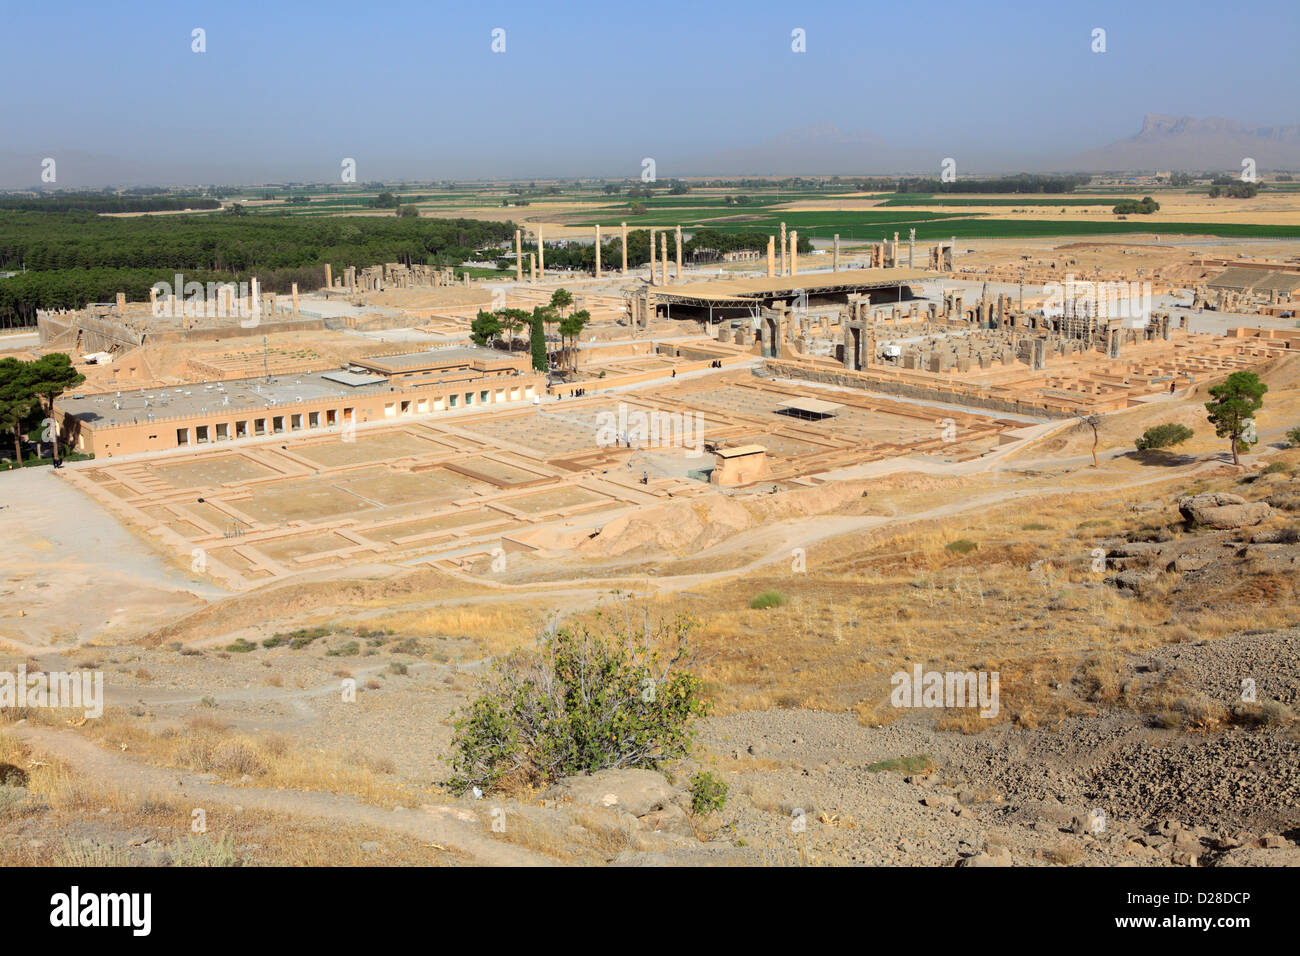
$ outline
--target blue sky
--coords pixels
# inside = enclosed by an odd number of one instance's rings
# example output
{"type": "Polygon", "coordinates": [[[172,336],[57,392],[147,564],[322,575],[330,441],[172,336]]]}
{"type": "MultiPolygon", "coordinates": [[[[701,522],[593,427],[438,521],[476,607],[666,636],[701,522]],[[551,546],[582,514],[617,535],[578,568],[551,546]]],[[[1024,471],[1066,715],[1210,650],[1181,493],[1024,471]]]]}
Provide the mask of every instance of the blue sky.
{"type": "Polygon", "coordinates": [[[116,157],[180,180],[334,179],[342,157],[356,157],[360,179],[537,175],[636,175],[642,156],[654,156],[664,177],[714,156],[810,128],[862,133],[991,166],[1031,166],[1036,159],[1089,149],[1136,133],[1145,112],[1227,117],[1249,125],[1300,124],[1300,5],[1291,2],[1221,3],[809,3],[661,2],[444,4],[433,2],[100,2],[6,3],[0,15],[0,153],[116,157]],[[1107,53],[1090,52],[1091,31],[1106,29],[1107,53]],[[207,53],[191,52],[191,30],[206,30],[207,53]],[[491,53],[491,30],[506,30],[506,53],[491,53]],[[791,30],[805,30],[807,53],[791,52],[791,30]]]}

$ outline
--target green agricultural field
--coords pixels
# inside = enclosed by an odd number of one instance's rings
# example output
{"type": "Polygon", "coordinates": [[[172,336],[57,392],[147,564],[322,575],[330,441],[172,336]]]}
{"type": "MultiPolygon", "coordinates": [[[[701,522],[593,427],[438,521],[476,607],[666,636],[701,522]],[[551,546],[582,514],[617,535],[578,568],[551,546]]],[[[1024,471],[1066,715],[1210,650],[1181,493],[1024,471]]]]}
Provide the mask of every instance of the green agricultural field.
{"type": "Polygon", "coordinates": [[[916,228],[918,241],[951,238],[1049,238],[1059,236],[1088,236],[1148,233],[1166,235],[1199,235],[1259,238],[1300,238],[1300,226],[1197,222],[1103,221],[1063,219],[1053,220],[1013,220],[954,213],[891,211],[876,209],[861,211],[769,211],[735,212],[729,215],[692,217],[679,212],[650,212],[633,218],[618,214],[572,222],[573,225],[615,227],[624,217],[631,228],[681,225],[685,228],[712,228],[721,232],[778,231],[782,222],[805,238],[830,238],[837,233],[846,241],[871,241],[890,236],[896,230],[905,237],[909,228],[916,228]]]}
{"type": "Polygon", "coordinates": [[[881,205],[887,207],[925,206],[962,207],[992,206],[1005,207],[1077,207],[1113,205],[1120,200],[1114,196],[1099,196],[1092,198],[1072,198],[1029,196],[1012,198],[1008,197],[983,198],[975,197],[954,197],[918,198],[914,196],[900,196],[886,200],[881,205]]]}

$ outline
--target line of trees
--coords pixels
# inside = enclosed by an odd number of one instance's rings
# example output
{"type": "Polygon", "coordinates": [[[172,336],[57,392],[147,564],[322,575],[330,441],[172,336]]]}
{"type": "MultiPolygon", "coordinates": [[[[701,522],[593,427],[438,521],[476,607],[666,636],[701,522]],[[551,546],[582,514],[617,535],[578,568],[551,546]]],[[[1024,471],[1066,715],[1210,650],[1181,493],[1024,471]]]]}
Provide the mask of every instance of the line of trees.
{"type": "Polygon", "coordinates": [[[1160,205],[1149,196],[1144,196],[1140,201],[1129,199],[1122,200],[1113,207],[1113,213],[1117,215],[1138,214],[1150,214],[1159,210],[1160,205]]]}
{"type": "Polygon", "coordinates": [[[547,305],[535,307],[531,313],[523,309],[511,308],[492,311],[480,310],[471,323],[471,339],[478,345],[515,351],[525,347],[525,342],[515,336],[524,330],[528,331],[527,347],[531,350],[534,370],[542,371],[549,370],[549,357],[546,341],[546,331],[552,325],[556,325],[561,344],[561,359],[573,373],[577,371],[578,339],[591,319],[589,310],[564,311],[571,309],[574,301],[571,293],[560,287],[553,292],[547,305]]]}
{"type": "Polygon", "coordinates": [[[893,190],[900,193],[1001,193],[1024,194],[1058,194],[1071,193],[1078,187],[1089,183],[1092,177],[1085,175],[1051,175],[1019,174],[1014,176],[980,180],[961,178],[947,183],[937,179],[910,178],[897,180],[893,190]]]}
{"type": "Polygon", "coordinates": [[[234,216],[187,216],[110,219],[83,212],[55,214],[0,210],[0,270],[26,270],[0,282],[0,324],[32,324],[38,308],[80,308],[89,302],[110,301],[118,290],[140,299],[156,281],[169,281],[177,271],[196,281],[242,281],[256,273],[266,291],[287,292],[289,282],[320,284],[325,262],[340,270],[347,265],[363,266],[392,262],[452,265],[477,256],[482,249],[496,249],[513,234],[515,224],[463,219],[450,220],[414,217],[285,218],[234,216]]]}
{"type": "Polygon", "coordinates": [[[192,196],[163,196],[137,197],[88,192],[84,193],[62,193],[45,197],[0,196],[0,210],[12,210],[48,213],[86,212],[95,214],[108,213],[137,213],[190,210],[213,210],[221,207],[217,199],[192,196]]]}

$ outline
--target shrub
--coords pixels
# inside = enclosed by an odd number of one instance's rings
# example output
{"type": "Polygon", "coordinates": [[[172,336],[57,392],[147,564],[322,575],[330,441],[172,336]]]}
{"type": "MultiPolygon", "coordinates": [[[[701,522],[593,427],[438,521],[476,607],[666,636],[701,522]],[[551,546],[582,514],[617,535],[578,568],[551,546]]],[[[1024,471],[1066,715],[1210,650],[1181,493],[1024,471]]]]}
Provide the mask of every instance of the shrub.
{"type": "Polygon", "coordinates": [[[256,649],[256,645],[242,638],[238,638],[236,641],[226,646],[225,650],[234,653],[244,653],[252,651],[256,649]]]}
{"type": "Polygon", "coordinates": [[[866,768],[868,772],[896,772],[908,774],[924,774],[934,769],[934,764],[929,754],[919,754],[869,764],[866,768]]]}
{"type": "Polygon", "coordinates": [[[723,781],[715,777],[711,772],[701,771],[691,777],[690,788],[693,812],[699,815],[707,815],[719,811],[724,807],[728,793],[728,785],[723,781]]]}
{"type": "Polygon", "coordinates": [[[266,768],[262,760],[248,744],[239,740],[227,740],[219,743],[213,751],[210,760],[210,770],[223,774],[256,776],[264,773],[266,768]]]}
{"type": "Polygon", "coordinates": [[[1300,494],[1288,491],[1275,493],[1270,495],[1265,498],[1266,503],[1273,507],[1281,510],[1293,512],[1300,511],[1300,494]]]}
{"type": "Polygon", "coordinates": [[[1300,426],[1297,426],[1290,429],[1286,432],[1286,439],[1291,446],[1300,446],[1300,426]]]}
{"type": "Polygon", "coordinates": [[[945,545],[946,550],[959,555],[965,555],[977,549],[979,544],[968,539],[958,539],[945,545]]]}
{"type": "Polygon", "coordinates": [[[783,594],[773,591],[767,591],[758,595],[752,599],[749,605],[751,609],[764,609],[781,606],[787,603],[787,599],[783,594]]]}
{"type": "Polygon", "coordinates": [[[1191,428],[1177,423],[1167,423],[1148,428],[1141,437],[1135,440],[1136,450],[1140,452],[1168,448],[1181,443],[1193,437],[1194,433],[1191,428]]]}
{"type": "Polygon", "coordinates": [[[1288,726],[1294,719],[1294,715],[1286,705],[1276,700],[1268,700],[1255,703],[1238,703],[1232,707],[1232,718],[1234,723],[1250,728],[1263,728],[1288,726]]]}
{"type": "Polygon", "coordinates": [[[204,835],[190,835],[180,838],[168,846],[168,853],[174,865],[184,867],[232,867],[241,865],[241,861],[235,849],[233,836],[228,833],[215,838],[204,835]]]}
{"type": "Polygon", "coordinates": [[[611,631],[598,615],[598,629],[579,624],[542,638],[536,653],[518,652],[498,662],[486,679],[481,694],[454,724],[451,789],[461,793],[475,785],[483,789],[544,785],[562,776],[611,768],[654,767],[689,755],[693,738],[692,721],[709,710],[700,693],[701,679],[680,665],[687,659],[687,638],[697,624],[685,617],[654,631],[611,631]]]}
{"type": "Polygon", "coordinates": [[[326,652],[326,656],[357,656],[360,652],[360,645],[355,639],[326,652]]]}

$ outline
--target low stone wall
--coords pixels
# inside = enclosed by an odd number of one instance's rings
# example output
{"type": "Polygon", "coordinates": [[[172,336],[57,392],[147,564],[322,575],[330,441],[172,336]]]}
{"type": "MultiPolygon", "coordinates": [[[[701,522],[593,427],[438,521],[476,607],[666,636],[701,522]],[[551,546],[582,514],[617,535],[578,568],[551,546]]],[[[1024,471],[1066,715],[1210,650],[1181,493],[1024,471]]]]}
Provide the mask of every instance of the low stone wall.
{"type": "Polygon", "coordinates": [[[851,372],[836,373],[775,360],[767,360],[753,372],[760,377],[796,379],[902,397],[1041,418],[1062,419],[1077,417],[1077,412],[1037,403],[1016,402],[939,388],[928,388],[905,383],[874,380],[851,372]]]}

